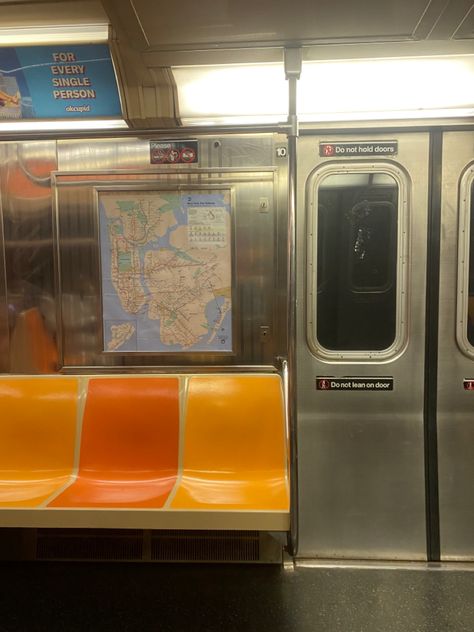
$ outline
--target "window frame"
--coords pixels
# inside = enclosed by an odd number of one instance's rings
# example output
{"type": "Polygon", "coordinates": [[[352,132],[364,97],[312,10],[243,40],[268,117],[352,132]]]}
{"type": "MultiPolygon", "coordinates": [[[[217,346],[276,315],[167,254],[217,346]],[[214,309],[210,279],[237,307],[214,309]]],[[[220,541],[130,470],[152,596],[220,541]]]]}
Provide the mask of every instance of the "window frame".
{"type": "Polygon", "coordinates": [[[356,161],[333,161],[317,166],[309,175],[306,185],[306,223],[307,245],[306,270],[306,328],[307,342],[312,354],[322,361],[331,362],[367,362],[388,361],[402,353],[408,341],[408,272],[410,196],[411,182],[408,174],[399,164],[389,161],[356,161]],[[317,340],[317,328],[318,249],[317,245],[319,188],[323,180],[329,176],[362,173],[380,173],[391,176],[398,185],[397,245],[396,282],[396,323],[394,340],[390,346],[381,350],[332,350],[325,347],[317,340]]]}
{"type": "Polygon", "coordinates": [[[458,249],[457,291],[456,302],[456,340],[461,352],[472,360],[474,357],[474,345],[471,344],[468,338],[467,327],[469,292],[469,272],[471,213],[471,205],[473,201],[474,171],[474,162],[471,162],[465,169],[461,177],[459,185],[459,216],[458,249]]]}

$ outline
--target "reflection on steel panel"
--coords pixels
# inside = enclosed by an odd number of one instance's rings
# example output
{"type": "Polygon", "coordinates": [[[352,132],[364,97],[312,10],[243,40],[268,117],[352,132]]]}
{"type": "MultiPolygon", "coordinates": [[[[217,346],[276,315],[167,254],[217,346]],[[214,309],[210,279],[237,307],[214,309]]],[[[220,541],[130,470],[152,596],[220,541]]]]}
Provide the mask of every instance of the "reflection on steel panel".
{"type": "Polygon", "coordinates": [[[0,145],[0,372],[8,372],[9,368],[9,339],[8,316],[8,308],[6,290],[5,246],[4,244],[2,198],[2,189],[1,185],[3,165],[5,164],[6,145],[0,145]]]}
{"type": "Polygon", "coordinates": [[[52,228],[52,211],[50,181],[50,172],[56,168],[56,145],[54,141],[3,144],[2,149],[3,157],[0,174],[5,250],[6,291],[9,327],[9,366],[3,369],[18,373],[50,373],[57,371],[56,329],[54,287],[54,266],[52,228]]]}

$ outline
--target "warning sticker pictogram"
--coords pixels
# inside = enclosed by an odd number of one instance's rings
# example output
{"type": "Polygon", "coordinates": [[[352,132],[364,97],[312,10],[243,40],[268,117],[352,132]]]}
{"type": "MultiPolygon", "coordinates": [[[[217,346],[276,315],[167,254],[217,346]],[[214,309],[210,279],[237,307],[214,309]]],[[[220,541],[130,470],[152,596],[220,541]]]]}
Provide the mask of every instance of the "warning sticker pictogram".
{"type": "Polygon", "coordinates": [[[191,163],[195,161],[196,157],[196,153],[194,149],[190,147],[186,147],[181,150],[180,158],[181,157],[182,162],[189,163],[191,163]]]}
{"type": "Polygon", "coordinates": [[[194,140],[176,141],[171,141],[150,141],[150,163],[163,165],[170,164],[190,164],[198,162],[198,141],[194,140]]]}

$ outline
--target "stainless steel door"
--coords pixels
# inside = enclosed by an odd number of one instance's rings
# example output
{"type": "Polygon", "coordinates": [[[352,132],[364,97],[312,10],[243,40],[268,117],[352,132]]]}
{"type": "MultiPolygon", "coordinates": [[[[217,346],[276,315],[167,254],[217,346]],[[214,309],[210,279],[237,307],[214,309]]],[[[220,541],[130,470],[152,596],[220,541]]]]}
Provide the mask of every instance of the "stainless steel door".
{"type": "Polygon", "coordinates": [[[445,132],[443,142],[440,295],[438,387],[438,440],[441,556],[443,560],[474,560],[474,390],[469,390],[470,383],[463,384],[465,379],[474,378],[474,348],[472,344],[472,306],[473,285],[472,236],[473,227],[472,217],[474,170],[474,132],[445,132]]]}
{"type": "MultiPolygon", "coordinates": [[[[426,540],[423,409],[424,393],[426,258],[429,157],[429,135],[424,133],[378,134],[326,136],[303,136],[299,142],[297,256],[298,291],[297,354],[298,389],[299,557],[426,560],[426,540]],[[387,190],[398,188],[396,242],[387,240],[387,252],[395,253],[393,274],[384,281],[373,281],[375,289],[358,280],[360,271],[366,264],[365,255],[376,243],[382,227],[365,222],[367,216],[382,217],[393,202],[379,193],[387,190]],[[327,297],[328,311],[321,307],[328,278],[333,280],[336,267],[338,278],[348,279],[333,306],[327,297]],[[349,249],[348,263],[341,263],[343,255],[334,254],[332,242],[319,234],[324,228],[324,212],[332,223],[331,234],[349,249]],[[331,212],[334,196],[330,189],[348,183],[341,199],[353,199],[341,211],[335,224],[331,212]],[[384,154],[383,148],[395,147],[391,155],[364,155],[363,147],[371,147],[365,151],[384,154]],[[344,141],[357,149],[335,151],[335,144],[344,141]],[[380,307],[384,296],[388,297],[392,287],[391,309],[380,307]],[[337,237],[339,224],[341,236],[345,231],[349,237],[337,237]],[[356,376],[365,387],[358,390],[356,376]],[[329,272],[324,272],[324,256],[329,272]],[[343,332],[353,330],[348,338],[343,332]],[[333,322],[337,318],[337,333],[333,322]],[[388,389],[392,378],[393,390],[388,389]]],[[[383,265],[370,268],[372,277],[383,276],[383,265]]]]}

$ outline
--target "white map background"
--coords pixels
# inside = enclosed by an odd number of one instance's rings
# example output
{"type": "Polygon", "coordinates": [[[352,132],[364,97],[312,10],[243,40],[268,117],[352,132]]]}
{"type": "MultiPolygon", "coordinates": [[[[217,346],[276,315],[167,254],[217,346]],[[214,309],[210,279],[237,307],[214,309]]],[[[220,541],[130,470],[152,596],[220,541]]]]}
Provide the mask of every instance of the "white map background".
{"type": "Polygon", "coordinates": [[[104,191],[99,194],[100,237],[103,313],[104,350],[110,352],[232,352],[231,246],[230,196],[228,191],[210,194],[146,191],[104,191]]]}

